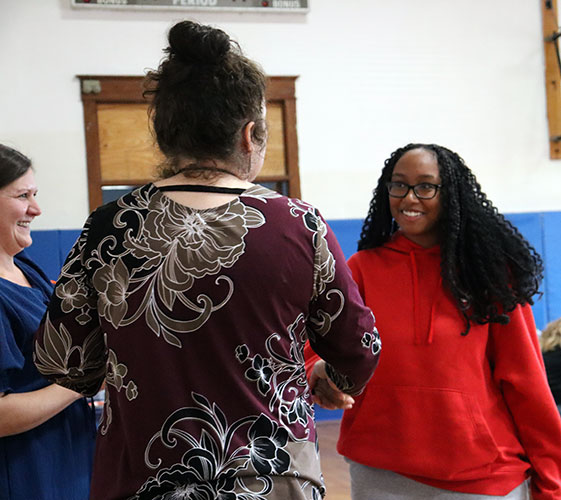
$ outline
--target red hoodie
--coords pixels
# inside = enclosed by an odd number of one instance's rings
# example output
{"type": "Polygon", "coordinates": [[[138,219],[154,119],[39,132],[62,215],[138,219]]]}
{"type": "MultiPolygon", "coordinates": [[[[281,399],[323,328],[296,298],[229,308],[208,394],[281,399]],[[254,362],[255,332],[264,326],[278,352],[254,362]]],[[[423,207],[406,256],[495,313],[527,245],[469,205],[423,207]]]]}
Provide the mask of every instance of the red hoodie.
{"type": "Polygon", "coordinates": [[[354,407],[344,413],[338,447],[341,454],[359,463],[396,472],[426,484],[448,490],[476,494],[505,495],[531,475],[533,500],[561,499],[561,421],[547,382],[530,306],[518,307],[511,313],[509,324],[472,325],[468,336],[461,336],[465,322],[450,293],[443,288],[440,276],[440,247],[424,248],[398,234],[382,247],[359,252],[350,258],[349,264],[366,304],[373,309],[384,347],[377,370],[362,395],[356,397],[354,407]]]}

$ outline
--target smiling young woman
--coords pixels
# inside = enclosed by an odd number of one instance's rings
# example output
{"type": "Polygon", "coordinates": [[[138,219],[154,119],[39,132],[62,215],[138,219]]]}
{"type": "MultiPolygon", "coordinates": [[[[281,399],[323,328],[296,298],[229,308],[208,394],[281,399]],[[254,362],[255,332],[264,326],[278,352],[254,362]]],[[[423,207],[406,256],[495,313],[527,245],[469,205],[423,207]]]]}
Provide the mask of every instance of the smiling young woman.
{"type": "MultiPolygon", "coordinates": [[[[561,498],[561,420],[547,383],[530,305],[542,277],[542,260],[532,247],[493,206],[462,159],[448,148],[430,144],[411,144],[394,152],[385,162],[361,234],[358,251],[348,262],[366,304],[374,310],[384,348],[377,371],[365,390],[343,416],[337,451],[349,460],[353,500],[380,498],[386,500],[436,498],[443,500],[494,499],[529,500],[549,500],[561,498]]],[[[326,384],[315,390],[317,403],[336,401],[326,384]]],[[[307,369],[313,372],[316,359],[308,356],[307,369]]]]}
{"type": "Polygon", "coordinates": [[[403,234],[412,241],[426,248],[437,244],[440,239],[439,221],[441,204],[438,190],[440,186],[440,175],[436,156],[433,152],[423,149],[414,149],[404,154],[396,163],[391,176],[391,181],[388,186],[390,210],[393,218],[403,234]]]}

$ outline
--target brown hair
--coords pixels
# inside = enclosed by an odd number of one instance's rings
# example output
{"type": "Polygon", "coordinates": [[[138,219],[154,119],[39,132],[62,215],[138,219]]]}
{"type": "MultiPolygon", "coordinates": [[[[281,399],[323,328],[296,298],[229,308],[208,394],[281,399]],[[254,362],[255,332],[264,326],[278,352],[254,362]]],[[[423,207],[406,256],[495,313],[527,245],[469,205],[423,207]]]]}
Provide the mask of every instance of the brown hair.
{"type": "Polygon", "coordinates": [[[262,69],[254,62],[242,55],[240,47],[224,31],[190,21],[183,21],[176,24],[170,29],[168,37],[169,45],[165,50],[168,55],[161,62],[158,69],[147,74],[145,82],[145,95],[153,95],[150,111],[157,142],[167,161],[160,168],[161,177],[169,177],[178,173],[180,160],[186,158],[194,163],[190,165],[193,176],[205,169],[200,163],[216,160],[233,161],[242,170],[246,168],[238,157],[242,129],[251,121],[255,122],[251,139],[259,145],[265,145],[267,135],[265,121],[263,117],[266,79],[262,69]]]}
{"type": "Polygon", "coordinates": [[[32,166],[31,160],[26,156],[16,150],[4,145],[0,144],[0,190],[25,174],[32,166]]]}
{"type": "Polygon", "coordinates": [[[549,323],[543,331],[539,339],[541,348],[543,352],[553,351],[557,348],[561,348],[561,318],[549,323]]]}

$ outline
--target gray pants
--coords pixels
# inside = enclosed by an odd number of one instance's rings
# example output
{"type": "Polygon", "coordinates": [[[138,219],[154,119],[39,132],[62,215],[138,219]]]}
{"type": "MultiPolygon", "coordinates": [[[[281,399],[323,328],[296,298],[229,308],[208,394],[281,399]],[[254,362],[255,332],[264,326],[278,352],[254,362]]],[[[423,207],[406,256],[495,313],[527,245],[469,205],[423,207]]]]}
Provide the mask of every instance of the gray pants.
{"type": "Polygon", "coordinates": [[[350,465],[351,493],[352,500],[417,500],[421,499],[448,500],[495,500],[499,499],[518,500],[531,500],[529,481],[524,482],[505,496],[486,495],[462,493],[435,488],[410,479],[390,471],[369,467],[346,459],[350,465]]]}

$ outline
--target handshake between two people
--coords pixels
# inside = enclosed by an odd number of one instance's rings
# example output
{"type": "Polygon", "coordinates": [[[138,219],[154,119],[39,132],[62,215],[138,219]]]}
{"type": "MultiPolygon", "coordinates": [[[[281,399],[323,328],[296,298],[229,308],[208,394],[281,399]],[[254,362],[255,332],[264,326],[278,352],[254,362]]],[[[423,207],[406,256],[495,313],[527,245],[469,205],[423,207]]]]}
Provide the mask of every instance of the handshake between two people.
{"type": "Polygon", "coordinates": [[[346,410],[352,408],[354,400],[351,396],[339,390],[333,381],[329,377],[325,368],[326,364],[324,360],[318,360],[314,365],[309,376],[309,383],[312,393],[312,401],[323,408],[331,410],[338,409],[346,410]]]}

